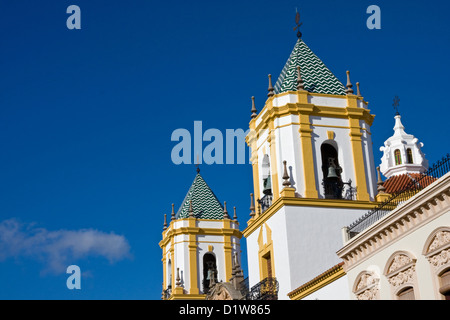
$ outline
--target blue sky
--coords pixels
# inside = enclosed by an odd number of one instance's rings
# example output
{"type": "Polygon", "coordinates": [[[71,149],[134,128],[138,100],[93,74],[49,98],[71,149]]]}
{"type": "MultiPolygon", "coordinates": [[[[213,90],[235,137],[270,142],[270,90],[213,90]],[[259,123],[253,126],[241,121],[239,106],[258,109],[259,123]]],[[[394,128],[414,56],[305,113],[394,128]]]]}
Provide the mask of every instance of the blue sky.
{"type": "MultiPolygon", "coordinates": [[[[0,252],[0,299],[160,299],[162,276],[160,240],[164,213],[170,214],[172,202],[178,209],[195,175],[195,165],[174,165],[171,160],[171,151],[175,144],[170,138],[174,129],[183,128],[193,132],[194,121],[202,121],[203,129],[247,129],[250,118],[251,96],[255,96],[258,110],[263,106],[267,92],[267,74],[278,76],[296,41],[294,26],[295,7],[301,12],[303,39],[341,81],[346,82],[345,70],[350,70],[352,82],[360,81],[362,93],[376,117],[371,129],[377,166],[381,155],[379,148],[394,131],[392,99],[398,94],[404,129],[422,140],[427,159],[433,164],[450,150],[447,125],[449,116],[448,87],[450,37],[448,17],[450,3],[442,1],[265,1],[116,1],[0,1],[0,252]],[[67,290],[64,268],[76,263],[82,270],[82,290],[67,290]],[[81,8],[81,31],[66,28],[67,7],[73,3],[81,8]],[[366,8],[373,3],[381,8],[381,30],[368,30],[366,8]]],[[[221,201],[236,207],[242,230],[249,217],[249,195],[252,191],[251,165],[203,165],[200,172],[221,201]]]]}

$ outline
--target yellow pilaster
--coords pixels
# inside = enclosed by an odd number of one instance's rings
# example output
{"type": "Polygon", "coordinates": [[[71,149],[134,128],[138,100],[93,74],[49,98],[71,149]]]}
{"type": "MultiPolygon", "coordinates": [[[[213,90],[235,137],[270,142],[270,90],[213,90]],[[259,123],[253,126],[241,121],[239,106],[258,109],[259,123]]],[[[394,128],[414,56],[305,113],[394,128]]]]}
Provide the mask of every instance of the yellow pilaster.
{"type": "MultiPolygon", "coordinates": [[[[199,295],[198,280],[198,274],[197,251],[197,243],[196,234],[189,234],[189,241],[188,245],[189,255],[189,269],[190,283],[189,294],[199,295]]],[[[190,228],[196,228],[196,218],[188,218],[188,224],[190,228]]]]}
{"type": "Polygon", "coordinates": [[[163,289],[164,291],[167,287],[167,269],[166,252],[166,247],[163,247],[163,256],[162,260],[163,268],[163,289]]]}
{"type": "MultiPolygon", "coordinates": [[[[299,129],[301,144],[303,164],[304,186],[305,186],[304,195],[305,198],[318,198],[317,185],[316,187],[315,170],[313,153],[312,142],[312,132],[310,120],[310,115],[313,111],[313,105],[302,104],[299,108],[299,117],[300,129],[299,129]]],[[[299,99],[304,102],[306,98],[306,93],[303,94],[299,92],[299,99]]]]}
{"type": "Polygon", "coordinates": [[[172,288],[175,288],[175,276],[176,278],[175,270],[175,266],[174,243],[174,237],[171,237],[171,244],[169,252],[170,252],[171,262],[171,284],[170,284],[172,288]]]}
{"type": "Polygon", "coordinates": [[[279,198],[279,191],[278,170],[276,152],[276,145],[275,138],[274,123],[272,119],[269,123],[269,135],[268,139],[270,151],[271,176],[272,192],[273,196],[273,200],[275,200],[279,198]]]}
{"type": "Polygon", "coordinates": [[[253,178],[254,193],[257,199],[260,195],[259,176],[258,155],[257,144],[257,134],[255,130],[255,120],[250,121],[250,130],[247,141],[248,145],[251,149],[251,162],[252,166],[253,178]]]}
{"type": "MultiPolygon", "coordinates": [[[[225,269],[226,281],[230,280],[232,276],[232,249],[231,236],[231,232],[229,235],[227,231],[227,233],[224,233],[224,249],[225,269]]],[[[231,220],[227,219],[224,219],[223,222],[224,230],[231,229],[231,220]]]]}
{"type": "Polygon", "coordinates": [[[370,197],[367,189],[366,176],[364,165],[364,160],[362,144],[362,136],[360,124],[360,119],[363,115],[363,109],[357,107],[357,97],[353,95],[347,95],[347,112],[349,120],[350,133],[349,133],[352,149],[353,155],[353,159],[355,174],[355,183],[358,188],[357,195],[357,200],[366,201],[370,201],[370,197]]]}

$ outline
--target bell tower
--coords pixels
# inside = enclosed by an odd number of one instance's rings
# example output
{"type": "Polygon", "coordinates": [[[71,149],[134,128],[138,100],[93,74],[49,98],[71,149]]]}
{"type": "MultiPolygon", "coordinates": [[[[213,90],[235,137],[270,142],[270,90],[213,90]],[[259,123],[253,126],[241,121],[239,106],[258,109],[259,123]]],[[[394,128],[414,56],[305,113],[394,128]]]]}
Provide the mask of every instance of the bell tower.
{"type": "Polygon", "coordinates": [[[243,235],[239,230],[235,206],[233,217],[228,214],[226,202],[222,205],[200,174],[201,169],[197,168],[197,173],[193,182],[176,214],[173,203],[170,224],[167,223],[167,215],[164,215],[164,224],[162,238],[159,244],[162,250],[163,278],[163,289],[162,298],[167,300],[186,299],[204,299],[214,284],[221,281],[226,282],[231,280],[235,274],[234,269],[234,264],[241,259],[240,239],[243,235]]]}
{"type": "MultiPolygon", "coordinates": [[[[428,168],[428,161],[421,149],[425,145],[413,135],[407,134],[401,120],[401,116],[397,109],[395,117],[394,134],[384,142],[384,146],[379,149],[383,152],[380,168],[382,174],[387,178],[404,174],[419,174],[425,172],[428,168]]],[[[397,96],[394,100],[394,104],[397,108],[399,100],[397,96]]]]}
{"type": "Polygon", "coordinates": [[[287,293],[339,262],[336,252],[341,246],[341,228],[376,205],[376,177],[371,138],[371,128],[374,118],[361,94],[358,82],[354,91],[349,71],[345,72],[347,82],[345,87],[340,81],[305,43],[299,31],[298,38],[286,63],[274,85],[269,74],[267,99],[259,112],[252,96],[250,131],[246,139],[251,151],[254,193],[251,198],[250,219],[243,233],[247,240],[250,286],[255,285],[269,275],[279,281],[279,299],[287,299],[287,293]]]}

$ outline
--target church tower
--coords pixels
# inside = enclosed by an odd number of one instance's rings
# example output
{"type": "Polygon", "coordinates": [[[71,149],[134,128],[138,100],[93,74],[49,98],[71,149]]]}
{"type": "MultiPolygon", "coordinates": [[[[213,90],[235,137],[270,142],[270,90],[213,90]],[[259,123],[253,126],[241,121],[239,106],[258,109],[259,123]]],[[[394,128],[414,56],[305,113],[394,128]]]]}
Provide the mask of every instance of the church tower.
{"type": "Polygon", "coordinates": [[[385,145],[379,149],[383,152],[380,168],[382,174],[387,178],[394,176],[406,174],[419,174],[425,172],[428,168],[428,163],[421,149],[423,147],[423,143],[418,141],[416,137],[410,134],[408,134],[403,130],[405,129],[401,121],[401,116],[398,111],[395,116],[394,135],[387,139],[384,144],[385,145]]]}
{"type": "Polygon", "coordinates": [[[233,217],[228,214],[226,202],[222,205],[200,174],[199,167],[193,182],[176,214],[172,203],[172,211],[169,225],[165,214],[162,238],[159,244],[163,252],[162,258],[163,270],[163,299],[173,300],[178,299],[204,299],[209,290],[215,283],[228,281],[233,278],[235,264],[240,261],[240,239],[243,235],[239,230],[235,207],[233,217]]]}
{"type": "Polygon", "coordinates": [[[251,114],[250,131],[246,138],[247,143],[251,149],[254,194],[251,195],[251,217],[243,233],[247,240],[249,285],[256,286],[267,278],[276,278],[279,285],[279,299],[289,299],[286,294],[339,262],[336,252],[341,246],[341,229],[376,205],[376,178],[371,136],[371,126],[374,118],[361,94],[358,82],[354,91],[348,70],[345,87],[316,54],[305,43],[298,32],[298,39],[274,86],[269,74],[268,97],[259,113],[253,96],[251,114]]]}

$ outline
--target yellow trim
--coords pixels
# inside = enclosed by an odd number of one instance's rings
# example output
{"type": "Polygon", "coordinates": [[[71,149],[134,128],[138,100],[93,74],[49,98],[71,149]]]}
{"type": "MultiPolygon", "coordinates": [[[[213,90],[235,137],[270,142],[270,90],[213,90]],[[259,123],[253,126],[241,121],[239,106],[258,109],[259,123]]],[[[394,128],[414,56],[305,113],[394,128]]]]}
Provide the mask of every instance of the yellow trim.
{"type": "MultiPolygon", "coordinates": [[[[350,127],[348,126],[343,126],[329,125],[313,124],[310,125],[313,127],[320,127],[333,128],[346,129],[350,129],[350,127]]],[[[366,131],[370,136],[371,134],[371,132],[366,128],[360,128],[360,130],[366,131]]]]}
{"type": "Polygon", "coordinates": [[[347,95],[348,104],[347,111],[349,118],[350,133],[349,134],[352,148],[353,156],[353,160],[355,175],[355,182],[358,187],[357,199],[363,201],[369,201],[370,197],[368,191],[364,161],[362,142],[361,135],[362,137],[361,129],[359,121],[362,116],[361,108],[356,108],[356,96],[347,95]]]}
{"type": "Polygon", "coordinates": [[[255,197],[259,197],[260,192],[259,179],[259,174],[258,153],[257,138],[257,134],[254,128],[255,128],[255,122],[253,119],[250,123],[250,131],[246,138],[247,142],[247,143],[251,149],[251,159],[253,177],[253,181],[254,193],[255,197]]]}
{"type": "Polygon", "coordinates": [[[164,278],[163,283],[164,289],[167,288],[167,282],[166,261],[167,247],[170,242],[170,247],[169,251],[171,256],[172,266],[172,295],[168,300],[185,299],[204,299],[205,295],[200,294],[198,276],[198,243],[223,243],[225,264],[225,274],[228,279],[231,278],[232,268],[232,259],[233,237],[242,238],[242,234],[238,229],[233,227],[235,222],[229,219],[218,220],[214,219],[204,219],[187,218],[175,220],[187,222],[187,226],[184,226],[174,229],[175,221],[172,221],[167,229],[162,232],[163,238],[158,244],[163,250],[163,263],[164,269],[163,274],[164,278]],[[182,288],[175,287],[175,267],[176,263],[174,258],[174,246],[179,243],[187,243],[189,262],[189,268],[187,276],[189,277],[189,290],[188,292],[182,288]],[[223,226],[216,228],[204,228],[196,226],[198,221],[211,221],[220,222],[223,226]],[[215,241],[197,241],[197,235],[204,235],[221,236],[224,240],[223,242],[215,241]],[[179,235],[188,235],[187,240],[175,242],[175,237],[179,235]]]}
{"type": "Polygon", "coordinates": [[[318,198],[318,193],[316,184],[315,171],[315,164],[313,155],[312,138],[312,132],[309,114],[313,111],[313,105],[306,106],[305,104],[301,109],[302,111],[299,115],[300,125],[299,134],[300,132],[301,147],[303,167],[304,185],[305,186],[304,193],[305,198],[318,198]]]}
{"type": "Polygon", "coordinates": [[[272,231],[267,224],[264,224],[264,228],[266,229],[266,243],[264,243],[263,238],[263,227],[261,227],[260,232],[258,238],[258,244],[259,248],[258,253],[259,261],[260,281],[268,277],[267,262],[265,260],[268,255],[270,256],[271,267],[272,273],[272,277],[276,277],[275,274],[275,267],[273,249],[272,231]]]}
{"type": "Polygon", "coordinates": [[[335,132],[330,130],[331,131],[327,131],[327,138],[330,140],[334,140],[335,136],[335,132]]]}
{"type": "MultiPolygon", "coordinates": [[[[280,197],[279,196],[279,188],[278,173],[278,169],[276,153],[276,145],[275,136],[274,123],[272,119],[269,124],[269,133],[268,138],[270,153],[270,159],[271,179],[273,199],[275,200],[280,197]]],[[[260,195],[258,192],[258,197],[259,199],[260,195]]]]}
{"type": "Polygon", "coordinates": [[[392,194],[386,193],[378,193],[375,198],[376,200],[376,201],[380,202],[384,202],[390,199],[391,195],[392,194]]]}
{"type": "MultiPolygon", "coordinates": [[[[165,235],[159,243],[159,245],[161,248],[167,244],[174,236],[185,234],[186,235],[206,235],[227,236],[232,236],[236,237],[240,239],[242,237],[242,233],[238,229],[232,228],[219,228],[221,229],[213,228],[206,228],[191,226],[185,227],[180,227],[176,229],[170,228],[167,229],[165,235]]],[[[193,218],[186,218],[180,220],[187,220],[193,218]]],[[[221,220],[214,220],[217,221],[223,221],[221,220]]],[[[199,218],[195,220],[200,220],[199,218]]]]}
{"type": "MultiPolygon", "coordinates": [[[[178,294],[173,293],[169,298],[168,300],[205,300],[206,296],[205,294],[188,294],[184,293],[178,294]]],[[[175,289],[177,289],[176,287],[175,289]]]]}
{"type": "Polygon", "coordinates": [[[163,252],[163,256],[162,260],[163,268],[163,289],[164,291],[167,287],[167,275],[166,256],[166,246],[165,246],[162,248],[163,252]]]}
{"type": "MultiPolygon", "coordinates": [[[[189,277],[190,275],[189,284],[190,288],[189,289],[189,294],[197,295],[199,294],[198,281],[198,271],[197,254],[198,248],[196,240],[196,234],[191,234],[190,232],[189,237],[188,249],[189,253],[189,277]]],[[[188,222],[189,228],[196,228],[196,218],[188,218],[188,222]]]]}
{"type": "MultiPolygon", "coordinates": [[[[198,241],[197,239],[197,243],[208,243],[221,244],[225,244],[225,242],[223,241],[198,241]]],[[[179,241],[173,243],[175,244],[187,243],[190,241],[188,240],[183,240],[179,241]]]]}
{"type": "Polygon", "coordinates": [[[324,287],[342,277],[346,275],[342,265],[337,265],[323,274],[292,291],[287,294],[291,300],[300,300],[318,290],[324,287]]]}
{"type": "Polygon", "coordinates": [[[368,210],[372,209],[380,203],[373,201],[358,201],[338,199],[339,200],[331,199],[314,199],[308,198],[286,197],[281,197],[273,202],[269,208],[256,218],[248,221],[248,227],[242,231],[243,236],[247,237],[263,224],[283,206],[291,206],[314,207],[327,207],[338,208],[361,209],[368,210]]]}
{"type": "MultiPolygon", "coordinates": [[[[306,103],[287,103],[286,105],[275,107],[268,105],[265,106],[266,112],[262,114],[260,123],[256,126],[256,122],[255,125],[256,137],[258,137],[258,133],[263,129],[267,129],[271,120],[290,115],[296,115],[307,111],[308,115],[321,117],[349,119],[349,113],[353,113],[363,120],[370,126],[373,122],[375,116],[370,114],[370,109],[359,108],[352,104],[346,107],[338,107],[322,106],[306,103]]],[[[357,101],[356,96],[352,96],[354,97],[352,101],[357,101]]]]}
{"type": "MultiPolygon", "coordinates": [[[[230,280],[232,276],[232,248],[231,236],[229,235],[224,235],[224,245],[223,245],[225,264],[225,275],[226,279],[224,280],[226,281],[230,280]]],[[[223,228],[226,229],[230,229],[230,220],[224,219],[223,222],[223,228]]]]}

